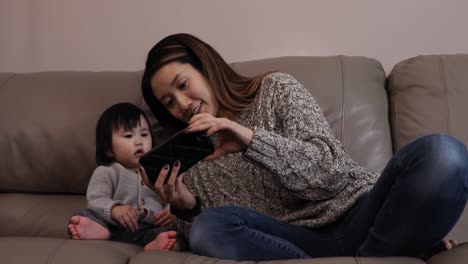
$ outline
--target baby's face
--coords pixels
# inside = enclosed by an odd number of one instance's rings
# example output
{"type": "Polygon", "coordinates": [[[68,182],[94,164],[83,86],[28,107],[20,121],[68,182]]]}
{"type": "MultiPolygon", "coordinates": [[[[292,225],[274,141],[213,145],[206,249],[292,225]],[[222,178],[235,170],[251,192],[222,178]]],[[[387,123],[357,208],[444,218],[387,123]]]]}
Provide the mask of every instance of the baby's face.
{"type": "Polygon", "coordinates": [[[144,117],[140,115],[140,124],[134,128],[130,130],[125,130],[123,126],[119,127],[119,129],[113,131],[112,136],[112,151],[108,154],[112,157],[118,162],[124,166],[130,169],[138,169],[140,165],[139,164],[139,160],[142,155],[151,149],[152,145],[152,141],[149,126],[144,117]]]}

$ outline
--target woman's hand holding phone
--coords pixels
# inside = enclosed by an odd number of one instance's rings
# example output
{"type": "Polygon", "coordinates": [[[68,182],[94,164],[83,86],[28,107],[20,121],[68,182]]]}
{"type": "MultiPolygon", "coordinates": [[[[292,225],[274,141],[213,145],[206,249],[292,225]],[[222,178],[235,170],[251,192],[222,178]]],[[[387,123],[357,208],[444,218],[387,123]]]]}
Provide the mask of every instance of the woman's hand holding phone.
{"type": "Polygon", "coordinates": [[[176,161],[172,168],[170,175],[168,174],[170,167],[167,163],[160,172],[154,185],[153,186],[145,171],[142,166],[141,168],[140,166],[141,174],[143,177],[145,184],[156,192],[161,197],[163,201],[168,203],[172,206],[179,209],[192,209],[196,205],[196,201],[195,196],[191,193],[183,182],[184,173],[177,176],[181,165],[179,161],[176,161]],[[169,177],[169,179],[165,185],[164,183],[167,177],[169,177]]]}
{"type": "Polygon", "coordinates": [[[189,122],[189,126],[186,130],[187,133],[202,131],[207,131],[205,135],[210,136],[215,133],[219,133],[219,141],[214,152],[203,160],[206,161],[213,160],[225,154],[245,151],[252,141],[254,134],[252,130],[241,125],[227,118],[218,118],[206,113],[197,114],[192,117],[189,122]]]}

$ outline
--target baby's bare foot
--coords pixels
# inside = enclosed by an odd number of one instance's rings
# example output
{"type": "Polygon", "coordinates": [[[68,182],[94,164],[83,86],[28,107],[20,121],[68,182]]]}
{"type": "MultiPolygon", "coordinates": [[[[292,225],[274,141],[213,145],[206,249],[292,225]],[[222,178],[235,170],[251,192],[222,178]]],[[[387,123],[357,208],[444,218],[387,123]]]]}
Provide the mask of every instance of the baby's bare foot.
{"type": "Polygon", "coordinates": [[[70,225],[69,223],[68,228],[71,234],[73,239],[82,240],[107,240],[110,234],[108,230],[104,227],[88,218],[80,216],[73,216],[70,220],[70,225]]]}
{"type": "Polygon", "coordinates": [[[144,247],[144,250],[166,250],[179,251],[179,249],[176,243],[176,239],[177,233],[174,231],[166,231],[168,232],[163,232],[159,234],[156,238],[156,239],[149,243],[144,247]]]}

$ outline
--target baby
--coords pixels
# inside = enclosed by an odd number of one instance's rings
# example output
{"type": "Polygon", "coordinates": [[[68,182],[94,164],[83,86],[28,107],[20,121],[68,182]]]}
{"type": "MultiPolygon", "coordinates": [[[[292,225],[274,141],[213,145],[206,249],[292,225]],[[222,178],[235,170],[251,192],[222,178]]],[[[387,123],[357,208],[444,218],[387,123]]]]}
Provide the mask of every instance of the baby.
{"type": "Polygon", "coordinates": [[[96,162],[98,166],[95,170],[88,185],[87,194],[88,208],[78,212],[69,219],[68,231],[73,239],[86,240],[110,240],[130,243],[142,246],[147,250],[157,249],[164,250],[179,250],[185,247],[185,241],[174,230],[175,218],[157,194],[145,185],[142,178],[142,169],[139,164],[139,158],[152,148],[152,137],[149,126],[149,122],[142,110],[130,103],[118,103],[105,110],[99,119],[96,129],[96,162]]]}

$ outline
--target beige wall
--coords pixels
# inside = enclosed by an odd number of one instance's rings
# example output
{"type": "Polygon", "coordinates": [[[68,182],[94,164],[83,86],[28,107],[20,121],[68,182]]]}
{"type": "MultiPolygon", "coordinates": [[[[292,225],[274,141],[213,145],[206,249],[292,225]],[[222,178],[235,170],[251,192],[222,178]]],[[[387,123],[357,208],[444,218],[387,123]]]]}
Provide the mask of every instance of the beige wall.
{"type": "Polygon", "coordinates": [[[421,54],[450,53],[468,53],[467,15],[468,1],[402,0],[284,0],[188,0],[184,1],[174,0],[0,0],[0,71],[23,72],[58,70],[141,70],[148,50],[161,38],[171,33],[186,32],[194,34],[212,44],[229,62],[287,55],[333,55],[338,54],[367,56],[380,60],[388,72],[395,63],[402,59],[421,54]]]}

